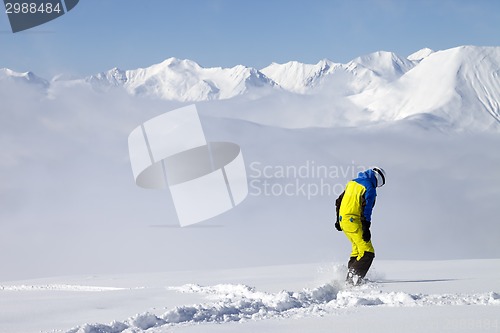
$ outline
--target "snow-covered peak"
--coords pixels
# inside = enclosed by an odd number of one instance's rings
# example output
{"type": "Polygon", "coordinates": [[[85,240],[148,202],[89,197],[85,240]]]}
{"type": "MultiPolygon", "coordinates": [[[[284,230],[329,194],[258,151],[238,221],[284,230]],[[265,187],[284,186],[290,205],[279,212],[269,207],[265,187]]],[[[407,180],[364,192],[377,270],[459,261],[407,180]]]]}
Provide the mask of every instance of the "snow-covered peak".
{"type": "Polygon", "coordinates": [[[0,68],[0,80],[11,80],[33,84],[41,86],[46,89],[49,85],[49,82],[43,78],[39,77],[32,72],[31,71],[20,73],[7,68],[0,68]]]}
{"type": "Polygon", "coordinates": [[[274,72],[283,71],[293,71],[302,73],[306,74],[317,73],[324,73],[330,69],[330,68],[336,64],[327,59],[324,59],[315,64],[307,64],[296,61],[290,61],[283,64],[276,63],[274,62],[270,65],[261,70],[261,72],[270,74],[274,72]]]}
{"type": "Polygon", "coordinates": [[[14,71],[7,68],[0,68],[0,76],[1,78],[10,77],[20,77],[24,75],[26,73],[19,73],[14,71]]]}
{"type": "Polygon", "coordinates": [[[419,62],[430,55],[436,51],[431,50],[433,49],[427,48],[423,48],[418,51],[413,53],[406,58],[409,60],[415,62],[419,62]]]}
{"type": "Polygon", "coordinates": [[[407,59],[400,57],[394,53],[385,51],[379,51],[353,59],[349,64],[351,68],[361,66],[369,70],[388,81],[391,81],[398,78],[416,65],[407,59]]]}
{"type": "Polygon", "coordinates": [[[240,65],[229,68],[214,67],[210,68],[204,68],[192,60],[169,58],[162,62],[145,68],[123,71],[116,68],[104,73],[93,76],[86,80],[92,84],[97,83],[101,86],[123,86],[130,92],[134,94],[151,96],[169,100],[190,101],[197,101],[219,99],[227,99],[245,93],[250,89],[267,86],[272,87],[276,84],[256,69],[240,65]]]}
{"type": "Polygon", "coordinates": [[[93,85],[112,86],[120,86],[126,83],[127,79],[126,72],[116,67],[106,72],[102,72],[87,78],[85,80],[93,85]]]}
{"type": "Polygon", "coordinates": [[[338,65],[327,59],[323,59],[316,64],[306,64],[296,61],[291,61],[283,64],[273,63],[267,67],[264,68],[260,71],[275,82],[284,89],[294,92],[303,93],[319,84],[324,77],[332,72],[338,65]]]}
{"type": "Polygon", "coordinates": [[[153,65],[147,68],[148,70],[153,71],[161,71],[167,69],[165,68],[170,68],[180,70],[184,69],[187,70],[199,70],[202,68],[199,64],[194,61],[187,59],[180,59],[173,57],[171,57],[158,64],[153,65]]]}

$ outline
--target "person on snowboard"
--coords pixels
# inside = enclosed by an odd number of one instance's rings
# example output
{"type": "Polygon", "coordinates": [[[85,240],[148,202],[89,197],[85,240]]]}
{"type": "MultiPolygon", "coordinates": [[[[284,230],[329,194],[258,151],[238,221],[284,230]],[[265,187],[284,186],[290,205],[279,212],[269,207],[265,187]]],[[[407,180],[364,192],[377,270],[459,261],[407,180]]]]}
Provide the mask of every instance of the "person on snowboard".
{"type": "Polygon", "coordinates": [[[350,284],[356,285],[360,284],[368,271],[375,256],[374,248],[371,241],[371,235],[370,231],[372,210],[375,204],[376,192],[376,188],[384,185],[386,180],[386,175],[384,169],[377,167],[358,173],[358,177],[348,182],[344,191],[336,200],[336,217],[335,228],[339,231],[343,231],[347,238],[352,244],[352,252],[348,264],[348,270],[346,282],[350,284]]]}

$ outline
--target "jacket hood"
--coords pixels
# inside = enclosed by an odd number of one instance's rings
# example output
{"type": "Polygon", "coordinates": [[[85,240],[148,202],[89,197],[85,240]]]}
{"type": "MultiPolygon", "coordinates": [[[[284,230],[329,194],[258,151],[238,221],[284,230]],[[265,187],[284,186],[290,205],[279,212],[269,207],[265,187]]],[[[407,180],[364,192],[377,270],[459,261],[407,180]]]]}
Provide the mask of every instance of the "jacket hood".
{"type": "Polygon", "coordinates": [[[359,172],[358,177],[358,179],[366,179],[375,187],[377,187],[377,182],[375,174],[373,170],[372,169],[368,169],[368,170],[361,172],[359,172]]]}

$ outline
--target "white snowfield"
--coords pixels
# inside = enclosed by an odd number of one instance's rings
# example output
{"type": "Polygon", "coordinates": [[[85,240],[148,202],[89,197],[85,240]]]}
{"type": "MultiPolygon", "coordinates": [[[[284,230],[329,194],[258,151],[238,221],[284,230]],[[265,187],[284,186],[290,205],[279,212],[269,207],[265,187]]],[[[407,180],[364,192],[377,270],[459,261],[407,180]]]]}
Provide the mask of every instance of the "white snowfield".
{"type": "Polygon", "coordinates": [[[69,280],[73,284],[25,284],[0,287],[0,332],[56,332],[79,333],[199,332],[226,331],[236,332],[275,331],[300,332],[304,331],[329,332],[333,329],[352,326],[369,327],[372,332],[401,332],[387,322],[405,320],[405,332],[412,332],[424,328],[428,332],[439,332],[448,327],[453,331],[482,332],[498,332],[500,328],[500,260],[425,261],[376,261],[368,277],[373,280],[359,287],[347,287],[343,282],[346,271],[344,264],[309,264],[238,269],[134,275],[52,278],[40,282],[69,280]],[[115,287],[78,285],[79,280],[104,285],[115,283],[115,287]],[[11,318],[13,308],[26,320],[16,321],[11,318]],[[421,317],[436,313],[440,316],[430,316],[422,324],[421,317]],[[368,308],[371,314],[365,317],[368,308]],[[25,302],[28,298],[35,301],[25,302]]]}

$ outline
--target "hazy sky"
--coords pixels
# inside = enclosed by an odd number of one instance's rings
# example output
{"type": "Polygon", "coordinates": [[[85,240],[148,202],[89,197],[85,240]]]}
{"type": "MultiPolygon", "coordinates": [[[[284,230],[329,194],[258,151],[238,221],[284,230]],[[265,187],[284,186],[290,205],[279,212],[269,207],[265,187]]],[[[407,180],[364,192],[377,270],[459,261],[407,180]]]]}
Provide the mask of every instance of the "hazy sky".
{"type": "Polygon", "coordinates": [[[440,50],[466,44],[500,46],[500,1],[493,0],[293,0],[81,0],[77,7],[58,19],[33,29],[15,34],[11,32],[6,13],[0,13],[0,68],[6,67],[21,72],[30,70],[43,77],[50,78],[57,74],[89,75],[115,67],[126,69],[145,67],[171,57],[192,59],[205,67],[219,66],[228,67],[241,64],[262,69],[273,61],[280,63],[294,60],[313,64],[324,58],[344,63],[358,56],[380,50],[392,51],[404,57],[424,47],[440,50]]]}

